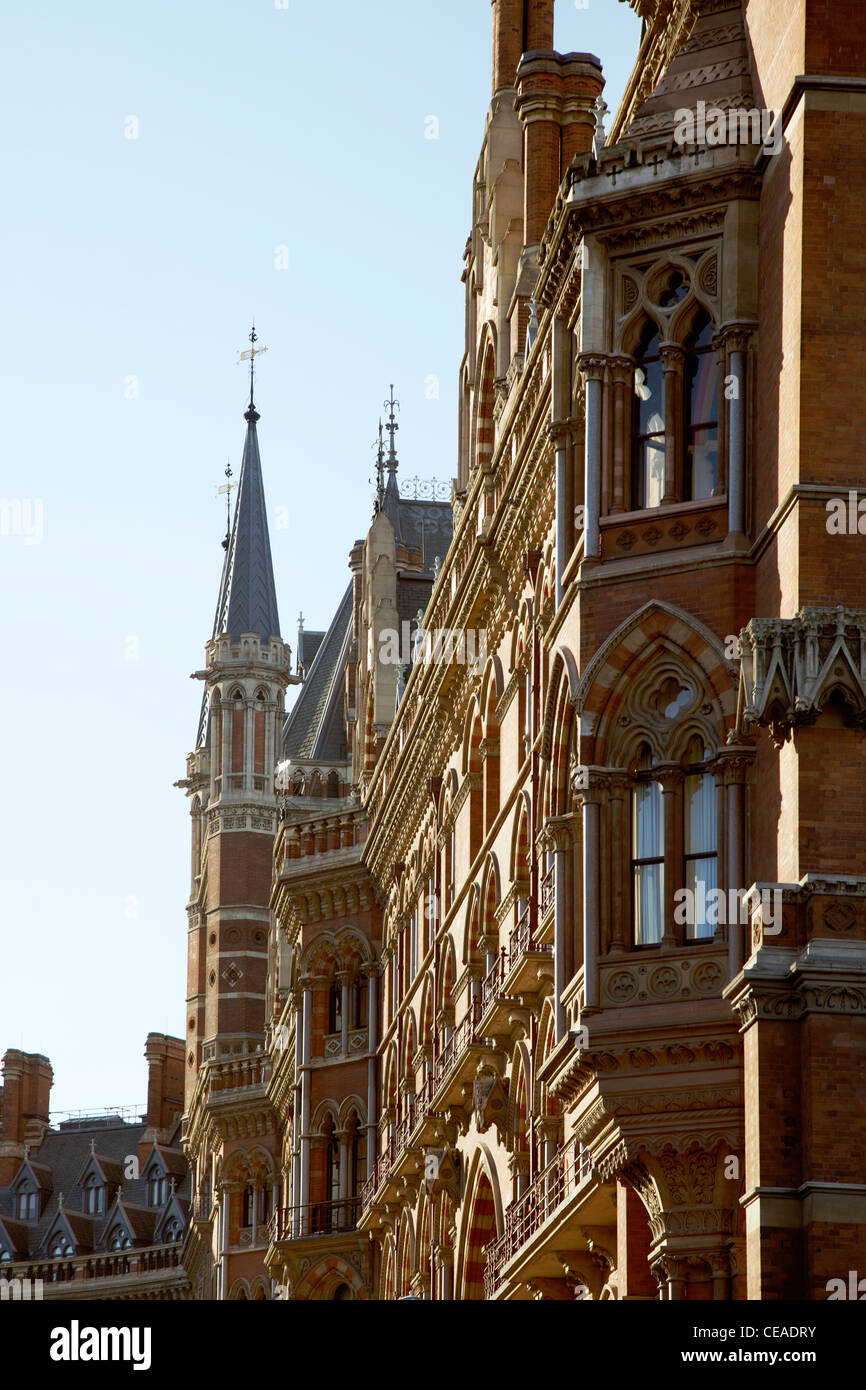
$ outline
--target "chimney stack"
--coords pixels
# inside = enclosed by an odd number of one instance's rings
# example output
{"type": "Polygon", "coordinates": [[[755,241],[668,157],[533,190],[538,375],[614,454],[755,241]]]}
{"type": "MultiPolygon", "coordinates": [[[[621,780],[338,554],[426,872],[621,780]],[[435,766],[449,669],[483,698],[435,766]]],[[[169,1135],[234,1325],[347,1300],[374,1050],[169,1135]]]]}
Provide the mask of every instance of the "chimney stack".
{"type": "Polygon", "coordinates": [[[538,245],[551,213],[561,181],[575,154],[591,148],[594,125],[593,105],[604,84],[600,62],[594,55],[586,53],[559,54],[553,51],[524,51],[518,67],[516,109],[524,128],[524,240],[527,247],[538,245]]]}
{"type": "Polygon", "coordinates": [[[494,94],[502,87],[515,87],[518,66],[523,53],[535,49],[550,50],[553,46],[554,24],[554,0],[492,0],[493,18],[493,44],[492,89],[494,94]]]}
{"type": "Polygon", "coordinates": [[[39,1147],[49,1123],[49,1105],[53,1074],[49,1059],[41,1054],[28,1054],[11,1048],[3,1055],[2,1124],[0,1131],[0,1184],[8,1183],[17,1170],[24,1153],[24,1144],[39,1147]]]}

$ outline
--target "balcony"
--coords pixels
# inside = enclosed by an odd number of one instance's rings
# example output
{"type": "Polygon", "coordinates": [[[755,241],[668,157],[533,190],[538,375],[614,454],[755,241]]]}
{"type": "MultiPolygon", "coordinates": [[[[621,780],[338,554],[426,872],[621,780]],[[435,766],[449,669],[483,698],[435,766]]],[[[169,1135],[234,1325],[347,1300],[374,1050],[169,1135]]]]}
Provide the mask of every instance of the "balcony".
{"type": "Polygon", "coordinates": [[[532,930],[529,904],[525,904],[516,924],[510,933],[504,957],[502,987],[505,994],[513,997],[525,994],[537,994],[543,982],[553,977],[553,949],[551,944],[542,945],[538,942],[532,930]]]}
{"type": "Polygon", "coordinates": [[[121,1297],[144,1298],[162,1288],[164,1297],[188,1298],[190,1293],[187,1278],[181,1262],[182,1243],[134,1248],[121,1252],[75,1256],[66,1259],[10,1263],[3,1266],[3,1277],[43,1281],[45,1299],[57,1298],[66,1300],[121,1297]],[[94,1289],[94,1280],[107,1282],[94,1289]],[[114,1281],[114,1286],[108,1287],[107,1281],[114,1281]]]}
{"type": "Polygon", "coordinates": [[[563,1205],[568,1197],[590,1182],[592,1171],[590,1155],[576,1139],[571,1139],[559,1149],[553,1159],[528,1188],[506,1211],[504,1233],[499,1240],[488,1248],[485,1275],[485,1298],[492,1301],[503,1282],[506,1266],[520,1253],[535,1234],[563,1205]]]}
{"type": "Polygon", "coordinates": [[[553,908],[555,901],[555,866],[551,866],[542,879],[540,893],[540,920],[544,921],[549,913],[553,908]]]}
{"type": "Polygon", "coordinates": [[[431,1092],[431,1102],[437,1110],[444,1110],[450,1105],[460,1104],[463,1100],[463,1086],[473,1078],[480,1057],[485,1049],[484,1039],[479,1030],[481,1015],[481,1005],[479,1000],[473,1000],[467,1012],[434,1062],[431,1092]]]}
{"type": "Polygon", "coordinates": [[[271,1244],[338,1234],[354,1233],[361,1205],[359,1197],[347,1199],[318,1202],[302,1206],[279,1208],[269,1224],[268,1234],[271,1244]]]}

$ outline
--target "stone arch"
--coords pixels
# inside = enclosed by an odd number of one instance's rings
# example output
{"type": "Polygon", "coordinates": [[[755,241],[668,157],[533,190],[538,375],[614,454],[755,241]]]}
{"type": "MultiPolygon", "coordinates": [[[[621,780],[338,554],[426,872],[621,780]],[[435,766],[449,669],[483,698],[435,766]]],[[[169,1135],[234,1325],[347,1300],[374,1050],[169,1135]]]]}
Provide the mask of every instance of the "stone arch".
{"type": "Polygon", "coordinates": [[[332,1299],[340,1284],[347,1284],[357,1299],[367,1299],[369,1295],[361,1275],[346,1261],[336,1254],[328,1254],[310,1266],[296,1286],[293,1295],[294,1300],[326,1301],[332,1299]]]}
{"type": "Polygon", "coordinates": [[[483,1301],[485,1297],[484,1278],[486,1263],[486,1249],[503,1229],[503,1210],[497,1174],[487,1146],[481,1143],[476,1151],[465,1189],[471,1196],[466,1204],[466,1216],[462,1226],[458,1267],[456,1271],[455,1289],[460,1300],[471,1301],[483,1301]]]}
{"type": "Polygon", "coordinates": [[[487,467],[492,459],[495,433],[494,418],[496,361],[496,336],[494,324],[488,322],[484,327],[478,349],[475,396],[473,415],[473,462],[476,467],[487,467]]]}
{"type": "Polygon", "coordinates": [[[737,678],[732,665],[726,661],[721,640],[698,619],[669,603],[653,599],[619,625],[595,654],[583,674],[574,702],[580,718],[579,762],[590,765],[611,764],[611,746],[618,736],[616,723],[624,703],[647,668],[665,652],[685,669],[695,673],[709,698],[710,718],[717,746],[724,745],[728,731],[732,728],[736,709],[737,678]]]}

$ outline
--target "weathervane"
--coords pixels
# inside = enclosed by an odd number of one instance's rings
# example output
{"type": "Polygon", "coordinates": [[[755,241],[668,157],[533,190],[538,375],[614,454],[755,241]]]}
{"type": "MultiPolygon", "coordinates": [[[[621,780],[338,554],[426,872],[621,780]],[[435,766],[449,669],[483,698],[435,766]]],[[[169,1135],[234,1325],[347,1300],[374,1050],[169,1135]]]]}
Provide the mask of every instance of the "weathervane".
{"type": "Polygon", "coordinates": [[[231,480],[233,472],[230,466],[230,462],[227,460],[225,475],[229,481],[217,488],[217,495],[226,494],[226,505],[227,523],[226,536],[222,543],[223,548],[227,550],[230,542],[230,493],[236,486],[231,480]]]}
{"type": "Polygon", "coordinates": [[[250,361],[250,395],[249,410],[254,411],[254,383],[255,357],[267,351],[267,347],[255,347],[258,338],[253,323],[249,339],[252,345],[250,349],[240,353],[239,361],[250,361]]]}
{"type": "Polygon", "coordinates": [[[395,433],[399,427],[395,419],[394,409],[400,409],[400,404],[393,396],[393,384],[390,384],[390,398],[384,402],[384,406],[389,412],[389,417],[386,427],[390,436],[390,441],[388,459],[388,469],[390,473],[395,473],[397,468],[397,459],[395,447],[395,433]]]}

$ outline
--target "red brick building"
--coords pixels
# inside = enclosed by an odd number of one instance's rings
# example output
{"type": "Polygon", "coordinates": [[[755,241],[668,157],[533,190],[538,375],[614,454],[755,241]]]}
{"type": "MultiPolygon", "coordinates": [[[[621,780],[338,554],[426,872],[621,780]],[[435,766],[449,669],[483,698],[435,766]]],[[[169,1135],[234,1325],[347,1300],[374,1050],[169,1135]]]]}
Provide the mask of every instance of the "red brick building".
{"type": "Polygon", "coordinates": [[[862,856],[866,647],[859,500],[865,492],[862,427],[866,10],[795,0],[632,0],[645,26],[632,78],[605,134],[599,58],[553,51],[553,0],[493,0],[493,79],[465,256],[466,344],[460,367],[459,452],[451,507],[400,497],[393,432],[370,529],[350,552],[351,586],[327,634],[310,634],[300,698],[282,723],[290,655],[279,633],[252,405],[237,507],[207,664],[202,729],[186,780],[193,816],[186,1140],[200,1202],[186,1262],[199,1297],[510,1299],[820,1299],[865,1262],[866,873],[862,856]],[[405,621],[419,648],[405,664],[386,653],[405,621]]]}

